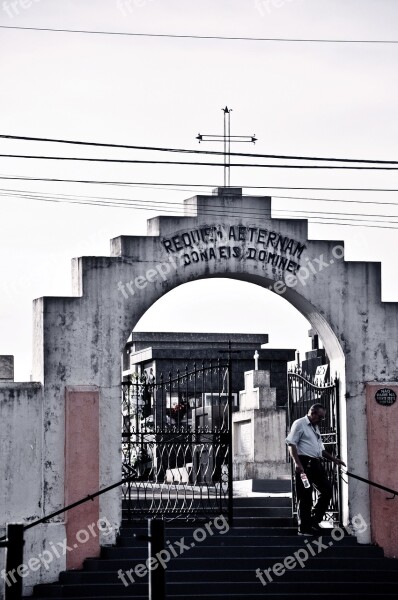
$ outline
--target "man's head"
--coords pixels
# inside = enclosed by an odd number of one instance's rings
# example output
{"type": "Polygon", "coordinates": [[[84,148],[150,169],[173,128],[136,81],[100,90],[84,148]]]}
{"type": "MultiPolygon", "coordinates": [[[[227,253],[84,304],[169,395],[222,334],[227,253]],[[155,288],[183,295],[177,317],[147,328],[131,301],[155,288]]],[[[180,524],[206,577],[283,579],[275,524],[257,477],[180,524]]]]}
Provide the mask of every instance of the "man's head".
{"type": "Polygon", "coordinates": [[[317,424],[324,420],[326,414],[326,410],[324,406],[322,404],[316,403],[318,404],[313,404],[309,409],[308,413],[308,417],[312,424],[316,425],[317,424]]]}

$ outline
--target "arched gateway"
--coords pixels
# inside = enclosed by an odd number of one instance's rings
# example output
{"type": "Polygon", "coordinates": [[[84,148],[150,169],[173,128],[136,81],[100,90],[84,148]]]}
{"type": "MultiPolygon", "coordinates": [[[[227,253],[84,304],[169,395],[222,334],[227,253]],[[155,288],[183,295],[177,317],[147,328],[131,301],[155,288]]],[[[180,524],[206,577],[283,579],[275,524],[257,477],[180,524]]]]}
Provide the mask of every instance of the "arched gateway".
{"type": "MultiPolygon", "coordinates": [[[[214,277],[226,277],[254,283],[280,294],[306,317],[321,338],[331,362],[331,374],[337,373],[340,383],[340,410],[343,456],[352,472],[393,488],[397,478],[396,446],[398,435],[398,402],[388,407],[375,401],[375,389],[395,386],[398,379],[398,303],[381,303],[381,271],[379,263],[348,262],[343,259],[343,242],[309,240],[307,220],[271,219],[271,199],[267,197],[242,196],[241,188],[220,188],[212,196],[197,196],[185,202],[187,216],[161,216],[148,221],[148,236],[122,236],[111,241],[111,257],[84,257],[73,260],[73,297],[46,297],[34,301],[34,356],[33,381],[39,383],[2,385],[0,394],[3,399],[13,390],[15,405],[9,409],[8,419],[17,411],[29,416],[32,429],[17,454],[9,457],[16,475],[10,482],[5,509],[6,521],[31,516],[37,518],[49,513],[101,486],[108,485],[120,479],[120,356],[134,326],[149,307],[170,290],[192,280],[214,277]],[[31,493],[21,498],[24,480],[29,482],[31,493]]],[[[365,484],[350,479],[345,518],[360,513],[371,526],[362,536],[363,543],[373,539],[391,555],[398,554],[398,537],[393,516],[397,501],[388,501],[383,491],[370,492],[365,484]]],[[[64,520],[32,529],[29,545],[44,548],[44,541],[61,539],[72,536],[84,523],[76,508],[64,520]]],[[[101,496],[100,505],[92,503],[92,518],[101,513],[116,529],[121,519],[120,489],[101,496]]],[[[97,551],[95,539],[65,559],[69,567],[79,565],[83,556],[97,551]]]]}

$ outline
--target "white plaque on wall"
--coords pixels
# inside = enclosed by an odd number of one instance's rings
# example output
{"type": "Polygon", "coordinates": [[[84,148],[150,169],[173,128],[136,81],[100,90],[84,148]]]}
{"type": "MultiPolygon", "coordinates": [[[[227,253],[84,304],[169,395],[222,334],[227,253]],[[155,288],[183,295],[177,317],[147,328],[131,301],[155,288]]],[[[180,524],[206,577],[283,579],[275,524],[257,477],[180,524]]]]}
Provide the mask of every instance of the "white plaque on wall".
{"type": "Polygon", "coordinates": [[[239,455],[243,455],[248,456],[252,455],[253,451],[252,426],[251,420],[247,420],[239,423],[238,430],[238,451],[239,455]]]}

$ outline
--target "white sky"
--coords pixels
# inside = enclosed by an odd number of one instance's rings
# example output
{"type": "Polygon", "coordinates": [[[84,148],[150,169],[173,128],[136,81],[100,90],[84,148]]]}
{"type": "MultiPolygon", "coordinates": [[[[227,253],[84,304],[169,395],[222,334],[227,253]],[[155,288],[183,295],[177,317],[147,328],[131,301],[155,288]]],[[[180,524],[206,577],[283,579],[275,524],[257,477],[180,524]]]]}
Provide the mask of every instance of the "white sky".
{"type": "MultiPolygon", "coordinates": [[[[398,45],[309,44],[100,36],[0,29],[0,134],[7,134],[132,144],[206,149],[212,146],[197,145],[196,134],[221,132],[222,126],[221,106],[232,106],[232,134],[257,134],[257,146],[239,146],[235,150],[271,153],[397,160],[398,118],[398,45]]],[[[145,234],[146,219],[161,212],[44,202],[7,195],[3,190],[24,190],[54,194],[76,194],[181,203],[192,191],[156,190],[75,184],[0,180],[0,354],[15,354],[17,380],[30,378],[32,298],[47,295],[70,295],[70,257],[109,253],[109,239],[122,234],[145,234]]],[[[361,39],[398,39],[398,2],[391,0],[148,0],[92,1],[20,0],[0,3],[0,24],[13,26],[229,36],[361,39]]],[[[141,329],[207,330],[269,332],[271,346],[308,347],[307,323],[289,304],[268,292],[238,282],[203,281],[184,286],[161,300],[140,323],[141,329]]],[[[83,164],[0,158],[0,175],[93,179],[222,185],[222,170],[210,167],[83,164]]],[[[345,240],[348,259],[383,261],[383,301],[398,301],[398,288],[395,263],[398,246],[396,230],[312,224],[309,233],[314,238],[345,240]]],[[[310,171],[232,169],[232,185],[248,185],[398,188],[398,172],[310,171]]],[[[0,153],[171,159],[164,155],[1,140],[0,153]]],[[[273,208],[393,215],[398,215],[397,205],[343,204],[298,200],[274,199],[273,208]]],[[[398,203],[398,193],[393,192],[281,191],[274,194],[398,203]]]]}

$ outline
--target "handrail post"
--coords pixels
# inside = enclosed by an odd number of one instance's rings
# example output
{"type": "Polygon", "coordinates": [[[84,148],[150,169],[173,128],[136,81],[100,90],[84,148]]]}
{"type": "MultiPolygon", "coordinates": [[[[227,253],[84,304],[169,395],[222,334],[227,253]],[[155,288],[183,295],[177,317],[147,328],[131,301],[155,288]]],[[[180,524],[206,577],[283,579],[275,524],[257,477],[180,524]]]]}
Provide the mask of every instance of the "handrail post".
{"type": "MultiPolygon", "coordinates": [[[[233,407],[232,384],[232,362],[231,339],[228,342],[228,411],[228,439],[229,443],[228,454],[228,518],[229,526],[233,527],[233,448],[232,433],[233,421],[232,417],[233,407]]],[[[222,478],[221,476],[220,489],[222,485],[222,478]]],[[[221,495],[221,488],[220,493],[221,495]]]]}
{"type": "Polygon", "coordinates": [[[148,566],[149,600],[166,600],[165,577],[165,571],[163,566],[156,561],[157,565],[153,568],[151,558],[154,558],[160,551],[164,550],[164,521],[159,519],[148,519],[148,566]]]}
{"type": "MultiPolygon", "coordinates": [[[[335,386],[336,418],[337,425],[336,448],[336,455],[340,457],[341,446],[340,425],[340,382],[336,374],[335,381],[335,386]]],[[[338,470],[337,472],[338,499],[339,505],[339,512],[338,517],[339,521],[339,525],[341,525],[343,521],[343,501],[342,486],[338,470]]]]}
{"type": "Polygon", "coordinates": [[[8,524],[7,529],[6,573],[5,590],[4,600],[21,600],[22,596],[22,578],[17,569],[21,570],[23,563],[24,525],[22,524],[8,524]]]}

